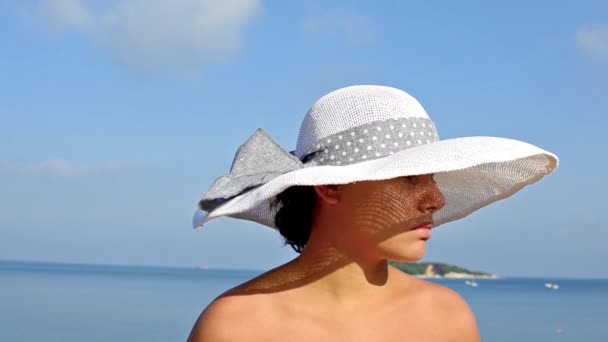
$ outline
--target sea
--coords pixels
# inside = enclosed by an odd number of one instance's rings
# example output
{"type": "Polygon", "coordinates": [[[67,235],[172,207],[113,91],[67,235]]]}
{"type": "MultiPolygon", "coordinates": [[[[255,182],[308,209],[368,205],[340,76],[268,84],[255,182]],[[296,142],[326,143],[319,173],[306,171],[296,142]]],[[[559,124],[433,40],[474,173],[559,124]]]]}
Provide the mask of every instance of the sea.
{"type": "MultiPolygon", "coordinates": [[[[51,342],[140,341],[150,342],[185,341],[198,315],[212,299],[226,290],[258,275],[261,271],[118,266],[0,261],[0,342],[51,342]]],[[[483,341],[503,342],[526,341],[544,342],[555,341],[590,342],[608,342],[608,279],[503,278],[495,280],[476,280],[477,285],[454,279],[435,279],[431,281],[444,285],[458,292],[468,301],[476,316],[483,341]]]]}

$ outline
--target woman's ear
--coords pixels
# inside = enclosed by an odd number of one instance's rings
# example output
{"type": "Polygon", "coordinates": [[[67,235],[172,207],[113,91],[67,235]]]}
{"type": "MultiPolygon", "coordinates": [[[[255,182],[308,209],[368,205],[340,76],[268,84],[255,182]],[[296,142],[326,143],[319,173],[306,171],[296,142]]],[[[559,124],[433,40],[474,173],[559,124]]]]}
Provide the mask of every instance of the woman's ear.
{"type": "Polygon", "coordinates": [[[341,189],[339,185],[323,185],[319,186],[314,186],[315,191],[317,194],[320,200],[328,204],[333,205],[337,204],[340,199],[340,193],[341,189]]]}

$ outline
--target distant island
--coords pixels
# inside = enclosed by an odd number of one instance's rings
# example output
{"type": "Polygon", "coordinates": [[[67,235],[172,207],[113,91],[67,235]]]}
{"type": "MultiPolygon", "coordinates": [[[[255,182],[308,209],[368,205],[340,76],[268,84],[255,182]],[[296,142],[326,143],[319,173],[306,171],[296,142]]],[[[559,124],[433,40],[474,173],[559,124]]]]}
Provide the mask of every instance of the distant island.
{"type": "Polygon", "coordinates": [[[436,263],[432,262],[426,263],[413,263],[395,262],[391,261],[390,264],[395,267],[404,272],[411,275],[422,278],[436,278],[469,279],[497,279],[498,276],[488,273],[468,270],[464,268],[453,265],[442,263],[436,263]]]}

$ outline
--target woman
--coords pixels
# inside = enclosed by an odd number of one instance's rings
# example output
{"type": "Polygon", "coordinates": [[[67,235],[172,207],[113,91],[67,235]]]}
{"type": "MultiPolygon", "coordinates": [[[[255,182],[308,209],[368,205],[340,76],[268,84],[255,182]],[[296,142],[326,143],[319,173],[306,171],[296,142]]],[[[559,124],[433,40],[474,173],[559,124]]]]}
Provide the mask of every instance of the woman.
{"type": "Polygon", "coordinates": [[[259,130],[239,148],[229,175],[219,178],[201,200],[194,221],[195,228],[221,215],[250,220],[278,229],[285,239],[300,254],[296,259],[224,293],[205,309],[192,330],[189,341],[480,341],[474,316],[467,304],[458,294],[444,287],[409,276],[388,265],[387,260],[414,262],[423,257],[433,227],[461,218],[486,205],[509,196],[555,170],[558,164],[556,155],[520,141],[488,137],[472,137],[439,141],[434,124],[417,100],[401,90],[380,86],[354,86],[337,90],[319,99],[306,115],[301,127],[296,150],[291,153],[286,152],[263,131],[259,130]]]}

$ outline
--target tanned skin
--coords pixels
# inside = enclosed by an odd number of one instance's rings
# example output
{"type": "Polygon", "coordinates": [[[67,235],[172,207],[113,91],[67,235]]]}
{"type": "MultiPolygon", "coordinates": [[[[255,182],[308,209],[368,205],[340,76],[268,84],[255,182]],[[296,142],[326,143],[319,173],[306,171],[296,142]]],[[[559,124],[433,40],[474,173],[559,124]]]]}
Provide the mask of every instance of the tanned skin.
{"type": "Polygon", "coordinates": [[[420,175],[377,181],[366,181],[343,185],[315,186],[318,199],[314,212],[312,232],[306,246],[298,258],[228,291],[216,299],[202,312],[191,332],[188,342],[282,341],[306,342],[337,341],[352,341],[479,342],[480,338],[475,318],[467,303],[455,292],[445,287],[412,277],[388,265],[387,260],[414,262],[421,259],[426,251],[427,239],[416,228],[432,222],[432,214],[444,206],[445,200],[435,183],[432,175],[420,175]]]}

